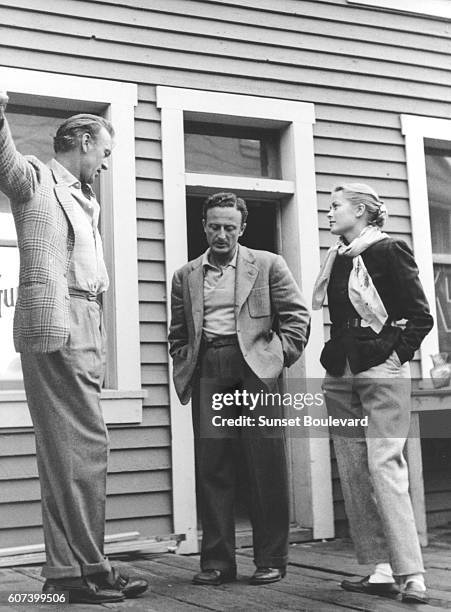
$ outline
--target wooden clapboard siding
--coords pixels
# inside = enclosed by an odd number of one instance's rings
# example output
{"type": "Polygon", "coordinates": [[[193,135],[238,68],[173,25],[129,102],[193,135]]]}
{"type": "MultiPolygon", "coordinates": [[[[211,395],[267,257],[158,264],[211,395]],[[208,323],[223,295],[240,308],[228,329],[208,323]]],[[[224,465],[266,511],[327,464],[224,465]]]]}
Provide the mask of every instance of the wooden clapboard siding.
{"type": "MultiPolygon", "coordinates": [[[[138,251],[142,377],[143,387],[148,391],[141,426],[111,428],[112,447],[108,493],[109,512],[108,531],[138,529],[149,535],[171,531],[170,476],[171,465],[168,372],[164,234],[160,115],[155,102],[156,84],[306,101],[315,103],[314,139],[320,234],[321,258],[333,241],[326,219],[332,185],[348,180],[370,182],[380,193],[391,212],[387,230],[412,245],[404,143],[400,128],[400,112],[447,118],[451,115],[449,72],[451,68],[450,27],[446,21],[361,8],[339,0],[139,0],[5,0],[0,3],[0,61],[2,65],[138,83],[139,101],[135,114],[138,251]]],[[[14,523],[14,512],[39,516],[33,435],[29,432],[13,432],[0,436],[0,516],[14,523]]],[[[3,527],[0,521],[0,542],[7,544],[41,541],[39,525],[3,527]]],[[[447,514],[446,488],[441,481],[428,492],[428,512],[436,518],[447,514]]],[[[344,514],[336,471],[333,467],[337,525],[342,525],[344,514]]],[[[419,375],[418,359],[413,364],[414,375],[419,375]]],[[[326,336],[330,322],[325,311],[326,336]]]]}

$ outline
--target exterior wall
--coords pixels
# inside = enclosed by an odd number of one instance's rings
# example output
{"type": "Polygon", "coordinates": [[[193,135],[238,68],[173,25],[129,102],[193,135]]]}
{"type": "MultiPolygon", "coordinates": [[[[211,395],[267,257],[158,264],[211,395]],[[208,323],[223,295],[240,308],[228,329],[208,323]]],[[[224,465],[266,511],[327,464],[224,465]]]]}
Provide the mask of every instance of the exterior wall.
{"type": "MultiPolygon", "coordinates": [[[[449,22],[361,8],[339,0],[50,0],[40,5],[33,0],[6,0],[1,7],[0,63],[7,66],[134,82],[139,84],[139,102],[136,112],[137,199],[142,379],[148,392],[141,426],[113,428],[108,503],[108,531],[125,531],[132,527],[149,535],[171,531],[170,435],[167,362],[161,153],[159,114],[155,104],[156,84],[215,91],[275,97],[314,103],[317,122],[314,126],[321,250],[322,256],[331,243],[326,216],[331,186],[346,179],[371,183],[386,201],[391,216],[386,230],[411,244],[405,149],[400,127],[400,112],[447,118],[451,115],[449,22]]],[[[0,540],[2,545],[40,541],[38,491],[31,432],[1,433],[0,454],[0,540]],[[18,529],[25,526],[18,543],[18,529]]],[[[419,376],[418,360],[413,365],[413,376],[419,376]]]]}

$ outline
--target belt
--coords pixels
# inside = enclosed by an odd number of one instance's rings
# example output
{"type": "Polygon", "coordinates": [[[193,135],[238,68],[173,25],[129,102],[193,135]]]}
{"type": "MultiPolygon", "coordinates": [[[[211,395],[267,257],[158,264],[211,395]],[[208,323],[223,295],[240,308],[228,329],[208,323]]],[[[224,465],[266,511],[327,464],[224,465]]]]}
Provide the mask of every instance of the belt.
{"type": "Polygon", "coordinates": [[[357,328],[362,327],[362,319],[359,317],[355,318],[353,318],[345,321],[339,324],[338,327],[344,329],[357,328]]]}
{"type": "MultiPolygon", "coordinates": [[[[337,329],[364,328],[362,327],[366,328],[369,326],[362,324],[362,318],[358,317],[341,322],[335,325],[337,329]]],[[[387,327],[396,326],[396,322],[389,319],[388,318],[383,327],[387,327]]]]}
{"type": "Polygon", "coordinates": [[[211,348],[215,348],[225,346],[234,345],[238,344],[238,338],[236,334],[231,335],[222,336],[212,339],[206,339],[204,336],[202,339],[202,348],[205,350],[211,348]]]}
{"type": "Polygon", "coordinates": [[[74,297],[82,299],[86,299],[90,301],[97,301],[100,305],[100,299],[99,294],[92,292],[82,290],[74,289],[69,289],[69,296],[74,297]]]}

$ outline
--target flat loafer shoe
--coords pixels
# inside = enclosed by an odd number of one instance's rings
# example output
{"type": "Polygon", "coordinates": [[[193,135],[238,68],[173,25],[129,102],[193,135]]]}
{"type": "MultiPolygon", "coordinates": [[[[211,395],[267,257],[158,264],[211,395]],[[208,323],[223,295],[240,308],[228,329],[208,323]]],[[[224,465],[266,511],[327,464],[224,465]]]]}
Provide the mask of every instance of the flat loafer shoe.
{"type": "Polygon", "coordinates": [[[125,600],[125,596],[120,592],[109,589],[102,589],[97,585],[80,580],[80,585],[74,585],[72,580],[70,583],[64,583],[64,579],[57,579],[53,580],[48,580],[43,584],[42,593],[49,594],[66,593],[68,599],[67,603],[86,603],[96,605],[100,605],[104,603],[117,603],[125,600]]]}
{"type": "Polygon", "coordinates": [[[236,572],[228,570],[208,569],[200,572],[195,575],[192,580],[192,583],[197,585],[218,586],[224,583],[236,581],[236,572]]]}
{"type": "Polygon", "coordinates": [[[286,568],[272,567],[258,567],[254,574],[250,579],[250,584],[255,585],[261,585],[273,583],[279,581],[286,576],[286,568]]]}
{"type": "Polygon", "coordinates": [[[401,598],[402,602],[406,603],[427,604],[429,600],[428,596],[426,591],[420,590],[416,588],[412,582],[408,582],[402,591],[401,598]]]}
{"type": "Polygon", "coordinates": [[[121,593],[128,599],[135,598],[142,594],[150,587],[146,580],[127,576],[120,573],[116,568],[112,568],[111,572],[101,579],[96,579],[96,584],[101,588],[112,589],[121,593]]]}
{"type": "Polygon", "coordinates": [[[344,590],[348,591],[395,598],[400,592],[398,585],[395,583],[373,583],[369,582],[369,576],[368,576],[358,581],[343,580],[340,585],[344,590]]]}

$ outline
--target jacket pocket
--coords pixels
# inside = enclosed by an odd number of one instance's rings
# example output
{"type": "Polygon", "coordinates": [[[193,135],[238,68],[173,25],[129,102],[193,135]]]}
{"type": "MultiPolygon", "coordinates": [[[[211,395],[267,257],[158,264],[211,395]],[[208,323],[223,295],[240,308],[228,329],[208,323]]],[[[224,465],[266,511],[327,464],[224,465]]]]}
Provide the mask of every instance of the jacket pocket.
{"type": "Polygon", "coordinates": [[[271,315],[271,307],[269,291],[269,285],[254,288],[250,293],[247,300],[249,311],[250,316],[254,318],[266,317],[271,315]]]}

